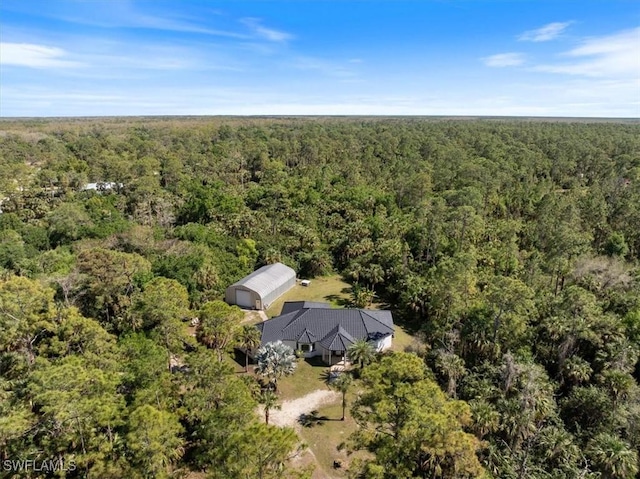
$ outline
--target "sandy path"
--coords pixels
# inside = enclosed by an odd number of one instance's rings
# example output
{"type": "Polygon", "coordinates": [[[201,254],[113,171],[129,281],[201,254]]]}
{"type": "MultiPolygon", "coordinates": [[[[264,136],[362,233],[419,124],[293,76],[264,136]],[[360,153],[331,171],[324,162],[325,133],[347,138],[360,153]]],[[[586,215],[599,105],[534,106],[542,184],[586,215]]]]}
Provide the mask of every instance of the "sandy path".
{"type": "Polygon", "coordinates": [[[249,323],[254,323],[258,320],[261,321],[265,321],[269,319],[265,312],[261,310],[249,310],[243,309],[244,317],[240,324],[249,323]]]}
{"type": "MultiPolygon", "coordinates": [[[[340,394],[334,391],[319,389],[298,399],[285,401],[281,403],[282,408],[279,410],[270,410],[270,424],[281,426],[296,426],[299,418],[302,415],[318,409],[322,406],[336,402],[340,399],[340,394]]],[[[264,417],[263,409],[260,408],[261,415],[264,417]]]]}

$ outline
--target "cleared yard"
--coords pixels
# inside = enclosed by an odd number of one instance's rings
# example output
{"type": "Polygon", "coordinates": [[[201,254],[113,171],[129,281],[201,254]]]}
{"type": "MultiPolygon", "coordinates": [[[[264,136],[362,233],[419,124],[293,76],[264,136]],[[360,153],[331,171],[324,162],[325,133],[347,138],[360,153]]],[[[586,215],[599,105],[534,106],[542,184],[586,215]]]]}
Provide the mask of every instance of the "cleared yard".
{"type": "Polygon", "coordinates": [[[351,285],[343,281],[339,275],[320,277],[312,279],[309,286],[302,286],[298,283],[291,289],[269,306],[266,313],[270,317],[277,316],[281,312],[283,303],[287,301],[304,301],[329,302],[335,307],[344,307],[350,300],[351,285]]]}
{"type": "MultiPolygon", "coordinates": [[[[298,425],[300,417],[304,415],[308,415],[312,412],[317,410],[323,406],[334,403],[340,399],[340,395],[335,391],[324,389],[318,389],[300,398],[292,400],[284,401],[280,404],[280,409],[275,409],[270,412],[270,424],[285,427],[287,426],[294,427],[298,425]]],[[[265,409],[259,408],[262,415],[265,409]]]]}
{"type": "MultiPolygon", "coordinates": [[[[358,390],[358,381],[348,395],[349,403],[345,421],[340,421],[342,412],[340,396],[331,392],[323,382],[323,374],[329,369],[317,357],[309,360],[299,360],[295,373],[278,381],[278,397],[285,410],[298,405],[300,399],[306,396],[315,400],[299,406],[304,410],[312,412],[308,409],[314,407],[318,410],[304,423],[298,423],[294,426],[302,440],[310,447],[297,464],[316,464],[312,479],[340,479],[346,477],[349,464],[357,457],[365,457],[367,453],[359,452],[348,456],[344,450],[339,451],[338,446],[345,441],[358,427],[349,414],[349,410],[358,390]],[[320,399],[316,398],[320,389],[327,392],[320,399]],[[335,469],[333,461],[338,461],[342,466],[335,469]],[[331,399],[331,404],[326,403],[331,399]]],[[[309,286],[303,286],[299,283],[272,304],[266,311],[268,317],[279,316],[284,301],[305,301],[328,302],[334,307],[348,307],[350,303],[351,285],[343,281],[339,275],[311,279],[309,286]]],[[[414,342],[414,337],[396,323],[392,351],[403,351],[414,342]]],[[[374,309],[385,307],[374,302],[369,308],[374,309]]],[[[259,322],[258,318],[252,317],[247,323],[259,322]]],[[[274,418],[279,417],[277,412],[273,410],[274,418]]],[[[283,417],[289,417],[284,410],[283,417]]]]}
{"type": "MultiPolygon", "coordinates": [[[[339,451],[338,446],[346,440],[357,429],[357,425],[348,412],[344,421],[340,421],[342,413],[341,401],[318,409],[317,417],[322,419],[314,422],[310,427],[300,426],[298,430],[301,437],[315,455],[317,466],[313,478],[339,478],[346,477],[349,465],[354,458],[366,456],[366,452],[359,452],[349,455],[343,450],[339,451]],[[334,468],[334,460],[341,463],[341,468],[334,468]]],[[[349,405],[353,399],[354,394],[350,394],[349,405]]]]}
{"type": "Polygon", "coordinates": [[[288,400],[300,398],[320,388],[326,387],[322,381],[321,374],[327,370],[326,366],[322,364],[319,358],[312,358],[309,360],[298,360],[296,370],[293,375],[282,378],[278,381],[278,395],[281,400],[288,400]]]}
{"type": "Polygon", "coordinates": [[[265,320],[266,317],[263,311],[245,310],[247,309],[243,310],[245,317],[241,324],[257,324],[265,320]]]}
{"type": "Polygon", "coordinates": [[[405,328],[397,324],[394,325],[395,330],[394,332],[394,336],[391,348],[392,351],[401,352],[405,352],[406,348],[413,345],[415,341],[415,338],[407,332],[405,328]]]}

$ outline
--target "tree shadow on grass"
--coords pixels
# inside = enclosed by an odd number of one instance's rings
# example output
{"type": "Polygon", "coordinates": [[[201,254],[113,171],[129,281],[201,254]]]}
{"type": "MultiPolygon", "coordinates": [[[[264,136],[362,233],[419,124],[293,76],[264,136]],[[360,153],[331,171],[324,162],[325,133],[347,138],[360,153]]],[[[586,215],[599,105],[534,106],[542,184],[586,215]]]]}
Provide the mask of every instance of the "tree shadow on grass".
{"type": "Polygon", "coordinates": [[[324,362],[320,356],[312,356],[314,357],[307,358],[306,357],[304,361],[308,364],[313,367],[319,367],[326,368],[327,364],[324,362]]]}
{"type": "Polygon", "coordinates": [[[314,410],[309,413],[304,413],[300,415],[298,419],[298,423],[304,427],[309,428],[323,425],[325,421],[331,420],[326,416],[320,416],[318,410],[314,410]]]}
{"type": "MultiPolygon", "coordinates": [[[[237,371],[238,374],[243,374],[245,373],[244,369],[245,365],[245,353],[237,348],[233,350],[232,357],[233,361],[241,367],[243,368],[242,371],[237,371]]],[[[251,371],[253,366],[255,366],[255,362],[249,355],[249,371],[251,371]]]]}
{"type": "MultiPolygon", "coordinates": [[[[353,307],[353,303],[349,298],[345,298],[336,294],[330,294],[325,296],[325,299],[341,307],[346,308],[353,307]]],[[[342,292],[350,292],[350,289],[344,288],[342,292]]]]}

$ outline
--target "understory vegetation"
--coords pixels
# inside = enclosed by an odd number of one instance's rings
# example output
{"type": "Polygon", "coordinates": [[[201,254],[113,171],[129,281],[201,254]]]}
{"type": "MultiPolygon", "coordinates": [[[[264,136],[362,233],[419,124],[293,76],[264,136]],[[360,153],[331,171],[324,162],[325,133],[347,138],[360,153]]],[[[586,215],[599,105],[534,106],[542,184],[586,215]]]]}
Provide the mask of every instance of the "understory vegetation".
{"type": "Polygon", "coordinates": [[[290,463],[300,446],[294,430],[265,424],[255,412],[262,395],[252,375],[236,373],[229,355],[234,346],[256,342],[240,325],[241,314],[221,303],[225,287],[262,265],[281,260],[307,279],[336,272],[353,286],[354,305],[387,304],[397,322],[412,331],[422,344],[410,353],[386,354],[361,370],[362,393],[348,413],[362,425],[346,446],[372,453],[354,464],[352,474],[367,477],[591,479],[630,479],[638,476],[640,440],[640,127],[637,123],[503,120],[333,119],[130,118],[0,121],[0,459],[72,459],[77,467],[59,474],[69,477],[122,478],[181,477],[198,471],[212,478],[303,477],[290,463]],[[194,317],[202,319],[194,335],[187,328],[194,317]],[[368,433],[367,424],[388,437],[368,433]]]}

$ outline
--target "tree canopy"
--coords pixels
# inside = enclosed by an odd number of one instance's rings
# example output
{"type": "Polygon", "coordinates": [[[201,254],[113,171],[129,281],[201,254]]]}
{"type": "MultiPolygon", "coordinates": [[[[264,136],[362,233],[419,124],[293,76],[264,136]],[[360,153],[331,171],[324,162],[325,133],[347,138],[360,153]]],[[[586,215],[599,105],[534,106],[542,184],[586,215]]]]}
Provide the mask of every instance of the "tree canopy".
{"type": "Polygon", "coordinates": [[[238,311],[221,303],[226,287],[264,264],[281,261],[306,278],[334,272],[351,283],[354,303],[364,307],[374,299],[392,309],[396,321],[421,338],[420,357],[397,355],[375,359],[361,350],[363,396],[354,407],[362,428],[353,445],[375,454],[363,467],[373,477],[394,473],[401,477],[452,477],[485,473],[497,478],[625,478],[637,475],[640,444],[640,127],[637,121],[393,118],[129,118],[113,119],[2,120],[0,130],[0,457],[75,458],[78,477],[158,477],[191,470],[215,477],[275,477],[286,473],[287,456],[297,448],[292,431],[268,428],[256,414],[255,384],[232,373],[229,351],[236,345],[255,348],[257,340],[241,328],[238,311]],[[407,397],[406,406],[398,409],[391,399],[407,397]],[[391,424],[392,408],[405,422],[391,424]]]}

